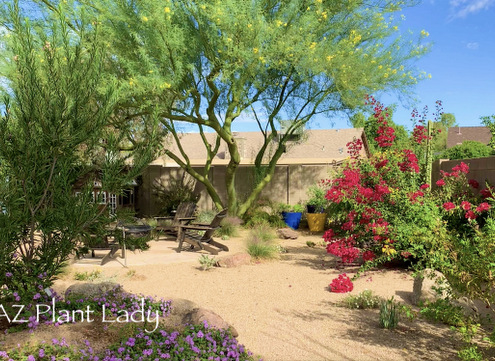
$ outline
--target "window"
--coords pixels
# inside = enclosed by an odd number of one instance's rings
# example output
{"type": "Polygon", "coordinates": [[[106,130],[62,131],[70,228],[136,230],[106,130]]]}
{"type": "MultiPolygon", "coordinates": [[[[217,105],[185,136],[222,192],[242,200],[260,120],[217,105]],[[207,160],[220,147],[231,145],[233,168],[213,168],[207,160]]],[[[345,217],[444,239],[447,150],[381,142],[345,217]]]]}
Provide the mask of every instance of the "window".
{"type": "Polygon", "coordinates": [[[117,206],[117,196],[114,194],[110,194],[109,199],[109,211],[111,215],[115,215],[117,206]]]}

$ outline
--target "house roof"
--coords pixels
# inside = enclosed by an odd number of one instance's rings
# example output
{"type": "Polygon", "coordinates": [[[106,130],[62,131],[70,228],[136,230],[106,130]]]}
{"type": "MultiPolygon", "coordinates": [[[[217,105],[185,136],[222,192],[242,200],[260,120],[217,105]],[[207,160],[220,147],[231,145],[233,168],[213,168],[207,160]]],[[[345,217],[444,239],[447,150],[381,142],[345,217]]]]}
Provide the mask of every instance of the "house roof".
{"type": "MultiPolygon", "coordinates": [[[[307,130],[299,141],[289,141],[285,152],[277,164],[327,164],[342,161],[348,157],[346,144],[356,138],[360,138],[365,145],[362,151],[363,156],[368,156],[369,152],[363,128],[353,128],[349,129],[307,130]]],[[[254,163],[255,157],[263,143],[263,136],[261,132],[235,132],[234,135],[237,140],[241,157],[241,165],[249,165],[254,163]]],[[[181,136],[181,143],[193,166],[204,166],[206,159],[206,151],[199,133],[186,133],[181,136]]],[[[222,141],[218,152],[212,162],[213,165],[226,165],[230,160],[227,145],[222,141]]],[[[178,165],[172,159],[163,155],[152,163],[154,164],[173,167],[178,165]]],[[[179,154],[177,146],[170,136],[168,149],[172,150],[174,154],[179,154]]],[[[217,133],[205,133],[208,143],[213,144],[217,133]]],[[[267,150],[268,154],[275,151],[275,142],[267,150]]]]}
{"type": "Polygon", "coordinates": [[[465,141],[471,140],[480,142],[486,144],[488,144],[491,138],[491,134],[488,127],[476,126],[478,127],[452,127],[448,129],[447,144],[447,148],[451,148],[456,145],[461,144],[465,141]]]}

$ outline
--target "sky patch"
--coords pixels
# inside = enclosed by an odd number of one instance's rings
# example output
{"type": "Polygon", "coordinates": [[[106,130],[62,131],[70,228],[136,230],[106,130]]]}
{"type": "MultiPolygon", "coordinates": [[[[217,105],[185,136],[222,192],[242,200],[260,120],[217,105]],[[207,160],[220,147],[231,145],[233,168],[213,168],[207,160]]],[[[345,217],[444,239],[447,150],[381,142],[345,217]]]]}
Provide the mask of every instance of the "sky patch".
{"type": "Polygon", "coordinates": [[[464,18],[470,15],[475,14],[481,11],[485,11],[489,9],[495,5],[495,0],[450,0],[449,4],[450,2],[451,19],[460,18],[464,18]]]}

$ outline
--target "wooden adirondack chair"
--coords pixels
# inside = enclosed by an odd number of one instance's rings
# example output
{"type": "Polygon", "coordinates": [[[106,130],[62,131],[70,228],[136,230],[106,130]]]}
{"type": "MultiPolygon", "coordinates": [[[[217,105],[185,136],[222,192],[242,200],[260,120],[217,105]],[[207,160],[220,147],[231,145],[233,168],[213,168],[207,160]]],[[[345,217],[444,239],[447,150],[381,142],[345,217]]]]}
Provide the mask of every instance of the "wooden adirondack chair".
{"type": "Polygon", "coordinates": [[[179,243],[177,252],[181,253],[183,242],[189,243],[192,249],[196,248],[207,251],[214,255],[217,255],[219,251],[229,251],[228,247],[212,239],[212,236],[215,230],[220,227],[220,223],[227,214],[227,209],[224,209],[216,215],[210,224],[202,224],[178,225],[178,234],[177,239],[179,243]],[[203,235],[191,231],[205,231],[203,235]]]}
{"type": "Polygon", "coordinates": [[[156,231],[165,233],[170,235],[177,236],[178,230],[178,226],[182,224],[186,224],[195,219],[193,216],[197,206],[194,202],[183,202],[178,205],[176,213],[174,217],[155,217],[158,223],[156,231]],[[172,223],[166,226],[162,225],[159,225],[159,221],[171,219],[172,223]]]}

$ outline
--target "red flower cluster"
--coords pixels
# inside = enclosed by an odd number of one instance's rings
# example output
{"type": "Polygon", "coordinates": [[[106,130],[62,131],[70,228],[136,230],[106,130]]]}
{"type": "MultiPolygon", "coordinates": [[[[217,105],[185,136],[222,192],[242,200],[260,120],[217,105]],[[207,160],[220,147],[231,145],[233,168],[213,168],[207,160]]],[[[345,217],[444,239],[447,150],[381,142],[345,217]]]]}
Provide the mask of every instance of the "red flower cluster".
{"type": "Polygon", "coordinates": [[[359,257],[360,253],[359,249],[355,248],[346,238],[342,240],[337,240],[332,242],[328,244],[326,248],[328,253],[340,257],[343,263],[351,263],[359,257]]]}
{"type": "Polygon", "coordinates": [[[461,172],[461,173],[468,174],[469,172],[469,166],[463,162],[460,163],[460,164],[452,168],[452,171],[454,171],[450,174],[461,172]]]}
{"type": "Polygon", "coordinates": [[[422,140],[428,139],[428,135],[427,134],[428,132],[426,127],[422,125],[416,125],[413,131],[413,136],[412,134],[414,141],[418,144],[420,144],[424,141],[422,140]]]}
{"type": "Polygon", "coordinates": [[[374,260],[376,257],[375,253],[373,251],[369,250],[366,250],[368,251],[363,252],[362,257],[365,262],[374,260]]]}
{"type": "Polygon", "coordinates": [[[465,214],[465,218],[468,219],[475,219],[477,217],[475,213],[471,210],[467,211],[465,214]]]}
{"type": "Polygon", "coordinates": [[[420,171],[418,161],[416,154],[413,151],[406,149],[404,150],[403,151],[405,160],[402,162],[398,163],[399,167],[402,172],[412,172],[419,173],[420,171]]]}
{"type": "Polygon", "coordinates": [[[424,195],[424,193],[420,190],[417,191],[410,194],[409,195],[410,201],[413,203],[415,203],[418,197],[423,197],[424,195]]]}
{"type": "Polygon", "coordinates": [[[374,138],[377,142],[379,147],[383,148],[392,146],[393,142],[396,138],[394,129],[388,125],[386,118],[390,115],[387,112],[387,108],[384,109],[382,104],[374,99],[372,96],[366,96],[366,104],[373,105],[374,116],[377,121],[378,125],[377,136],[374,138]]]}
{"type": "Polygon", "coordinates": [[[340,274],[337,278],[333,279],[329,286],[331,292],[340,293],[344,293],[351,292],[353,289],[353,284],[349,277],[344,273],[345,274],[340,274]]]}
{"type": "Polygon", "coordinates": [[[461,208],[466,211],[471,209],[471,205],[472,206],[470,202],[466,201],[462,201],[461,204],[461,208]]]}
{"type": "Polygon", "coordinates": [[[479,205],[476,209],[477,212],[480,213],[485,212],[483,211],[488,211],[491,207],[488,203],[484,202],[480,204],[479,205]]]}
{"type": "Polygon", "coordinates": [[[443,204],[443,208],[447,211],[454,209],[456,207],[454,203],[450,202],[447,202],[443,204]]]}
{"type": "Polygon", "coordinates": [[[460,163],[460,164],[452,168],[452,172],[450,173],[446,172],[442,170],[440,171],[442,175],[443,178],[449,177],[453,177],[455,178],[459,177],[460,173],[468,174],[469,172],[469,166],[463,162],[460,163]]]}
{"type": "Polygon", "coordinates": [[[356,159],[358,158],[363,147],[363,143],[360,138],[358,138],[346,144],[346,146],[348,149],[348,153],[351,157],[351,159],[356,159]]]}
{"type": "Polygon", "coordinates": [[[381,123],[380,121],[380,126],[377,131],[378,136],[374,138],[377,142],[379,147],[383,148],[392,146],[393,142],[396,137],[394,133],[395,133],[395,130],[391,127],[388,126],[388,121],[387,123],[384,119],[381,123]]]}
{"type": "Polygon", "coordinates": [[[446,184],[444,180],[442,179],[438,180],[438,182],[437,180],[436,185],[440,187],[445,185],[446,184]]]}
{"type": "Polygon", "coordinates": [[[483,199],[490,198],[495,198],[493,193],[494,189],[493,187],[488,187],[490,188],[486,188],[480,191],[480,193],[483,199]]]}
{"type": "Polygon", "coordinates": [[[474,179],[470,179],[469,178],[468,183],[472,188],[477,189],[479,188],[479,182],[478,182],[474,179]]]}

